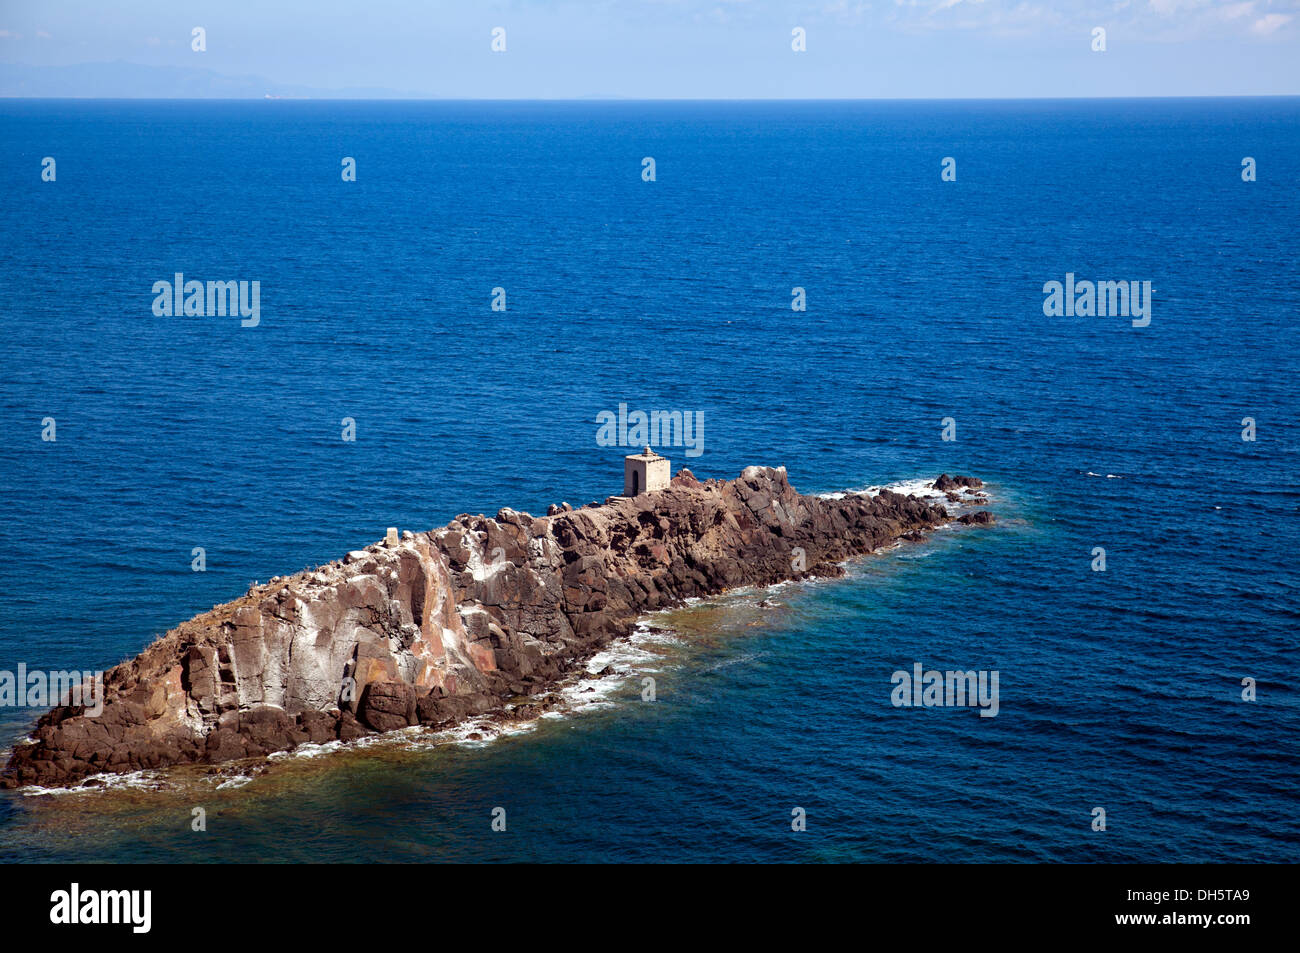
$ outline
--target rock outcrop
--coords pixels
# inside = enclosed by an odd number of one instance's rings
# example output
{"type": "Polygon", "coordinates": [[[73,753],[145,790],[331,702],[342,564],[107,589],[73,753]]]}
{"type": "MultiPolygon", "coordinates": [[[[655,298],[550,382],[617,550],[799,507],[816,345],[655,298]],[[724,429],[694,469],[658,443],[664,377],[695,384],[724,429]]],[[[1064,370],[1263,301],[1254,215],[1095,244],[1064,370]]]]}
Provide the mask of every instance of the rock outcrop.
{"type": "MultiPolygon", "coordinates": [[[[575,671],[604,644],[630,632],[639,614],[744,585],[761,586],[796,577],[842,575],[841,561],[950,521],[946,508],[888,491],[833,499],[801,495],[790,486],[784,469],[749,467],[735,481],[699,480],[683,469],[664,490],[582,507],[552,506],[544,518],[502,508],[495,517],[461,515],[442,529],[390,538],[312,571],[275,579],[168,632],[135,658],[103,674],[103,709],[97,716],[78,706],[60,706],[40,718],[31,741],[16,746],[0,778],[0,785],[70,785],[92,774],[259,757],[307,743],[347,740],[413,725],[445,726],[500,707],[513,698],[536,695],[575,671]]],[[[980,486],[958,476],[950,486],[980,486]]]]}
{"type": "Polygon", "coordinates": [[[968,476],[959,476],[951,477],[946,473],[941,475],[932,485],[933,489],[944,491],[957,491],[963,488],[978,489],[982,487],[983,483],[979,478],[968,476]]]}

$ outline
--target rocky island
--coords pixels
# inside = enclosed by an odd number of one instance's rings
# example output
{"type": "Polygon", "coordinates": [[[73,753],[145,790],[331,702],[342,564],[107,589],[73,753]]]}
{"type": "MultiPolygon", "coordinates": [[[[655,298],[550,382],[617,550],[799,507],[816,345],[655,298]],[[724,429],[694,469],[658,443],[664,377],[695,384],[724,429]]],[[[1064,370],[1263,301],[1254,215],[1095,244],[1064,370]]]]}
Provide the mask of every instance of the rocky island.
{"type": "MultiPolygon", "coordinates": [[[[575,673],[602,646],[631,632],[638,615],[727,590],[813,576],[842,576],[841,561],[923,533],[954,519],[943,505],[885,490],[830,498],[798,494],[782,468],[748,467],[736,480],[698,480],[685,468],[669,481],[664,467],[664,485],[630,482],[647,490],[582,507],[551,506],[544,517],[502,508],[495,517],[461,515],[443,528],[388,538],[314,570],[272,580],[169,631],[135,658],[104,673],[99,714],[75,705],[59,706],[40,718],[31,739],[15,748],[0,778],[0,786],[76,784],[90,775],[257,758],[308,743],[348,740],[415,725],[445,727],[477,714],[530,707],[529,701],[575,673]]],[[[934,486],[951,502],[982,502],[977,478],[941,476],[934,486]]],[[[984,509],[960,517],[965,524],[993,521],[984,509]]]]}

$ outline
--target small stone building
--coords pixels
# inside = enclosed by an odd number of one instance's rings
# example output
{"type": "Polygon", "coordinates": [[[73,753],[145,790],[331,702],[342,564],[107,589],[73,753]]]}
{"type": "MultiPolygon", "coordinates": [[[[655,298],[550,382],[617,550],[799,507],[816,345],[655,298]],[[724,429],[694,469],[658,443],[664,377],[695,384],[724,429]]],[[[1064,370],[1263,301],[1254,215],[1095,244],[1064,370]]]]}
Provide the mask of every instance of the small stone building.
{"type": "Polygon", "coordinates": [[[625,456],[625,482],[623,496],[633,497],[645,492],[651,492],[668,487],[671,477],[669,459],[654,452],[651,447],[646,446],[643,453],[625,456]]]}

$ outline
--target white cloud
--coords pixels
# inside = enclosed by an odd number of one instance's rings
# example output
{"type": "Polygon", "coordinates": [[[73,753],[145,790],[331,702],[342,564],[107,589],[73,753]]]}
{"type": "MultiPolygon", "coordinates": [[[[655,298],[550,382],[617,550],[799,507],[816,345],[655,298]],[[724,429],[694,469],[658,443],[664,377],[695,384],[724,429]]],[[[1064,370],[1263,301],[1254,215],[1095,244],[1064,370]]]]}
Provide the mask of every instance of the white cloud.
{"type": "Polygon", "coordinates": [[[1292,19],[1290,14],[1269,13],[1255,21],[1251,27],[1251,32],[1261,35],[1270,35],[1292,19]]]}

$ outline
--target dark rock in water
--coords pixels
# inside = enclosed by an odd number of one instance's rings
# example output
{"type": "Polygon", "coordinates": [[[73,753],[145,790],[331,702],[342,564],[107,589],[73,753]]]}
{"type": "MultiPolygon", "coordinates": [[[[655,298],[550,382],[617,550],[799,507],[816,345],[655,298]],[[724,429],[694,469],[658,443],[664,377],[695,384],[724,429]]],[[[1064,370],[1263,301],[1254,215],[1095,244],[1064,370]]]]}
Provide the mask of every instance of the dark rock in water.
{"type": "Polygon", "coordinates": [[[372,733],[359,723],[353,714],[348,711],[340,711],[338,715],[337,724],[338,740],[346,742],[358,739],[372,733]]]}
{"type": "Polygon", "coordinates": [[[338,737],[338,719],[330,712],[309,711],[298,714],[298,722],[303,731],[307,734],[309,742],[315,744],[323,744],[338,737]]]}
{"type": "MultiPolygon", "coordinates": [[[[840,562],[950,521],[946,508],[885,490],[875,497],[853,494],[837,500],[801,495],[790,486],[784,468],[748,467],[735,481],[700,480],[682,469],[665,489],[575,510],[566,503],[549,509],[545,518],[502,508],[494,518],[462,514],[445,527],[352,551],[342,560],[276,580],[181,624],[130,660],[103,674],[103,712],[63,705],[40,718],[32,742],[17,745],[0,778],[0,785],[70,785],[92,774],[259,757],[303,744],[347,741],[416,724],[442,728],[544,693],[613,639],[630,633],[639,615],[740,586],[764,587],[786,579],[844,575],[840,562]]],[[[935,485],[980,486],[976,478],[944,476],[935,485]]],[[[991,523],[991,513],[963,515],[962,523],[991,523]]]]}
{"type": "Polygon", "coordinates": [[[932,486],[933,489],[944,491],[955,491],[962,487],[977,488],[984,486],[981,479],[969,476],[950,476],[943,473],[932,486]]]}
{"type": "Polygon", "coordinates": [[[994,523],[994,517],[992,513],[986,510],[981,510],[960,516],[956,522],[967,525],[986,525],[994,523]]]}

